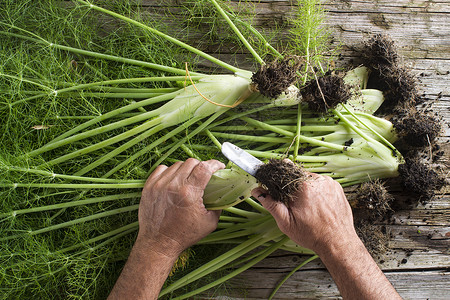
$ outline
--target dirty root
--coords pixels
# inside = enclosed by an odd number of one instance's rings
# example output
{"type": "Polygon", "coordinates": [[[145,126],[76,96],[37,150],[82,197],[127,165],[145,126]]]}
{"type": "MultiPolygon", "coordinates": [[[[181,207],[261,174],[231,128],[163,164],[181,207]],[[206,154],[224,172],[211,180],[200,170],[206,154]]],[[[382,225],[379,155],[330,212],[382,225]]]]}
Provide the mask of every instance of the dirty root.
{"type": "Polygon", "coordinates": [[[316,81],[316,78],[308,82],[301,92],[303,99],[302,101],[308,103],[309,108],[313,111],[318,112],[326,112],[330,108],[334,108],[337,104],[346,102],[351,96],[350,86],[346,85],[342,77],[335,75],[328,75],[330,76],[319,77],[316,81]]]}
{"type": "Polygon", "coordinates": [[[413,156],[409,157],[405,157],[405,163],[399,166],[399,170],[402,180],[402,184],[405,192],[412,194],[417,196],[418,200],[425,202],[431,199],[434,195],[436,190],[441,189],[446,183],[445,178],[433,169],[431,165],[421,160],[419,156],[413,156]]]}
{"type": "Polygon", "coordinates": [[[285,60],[275,61],[266,65],[261,65],[260,69],[252,75],[252,82],[257,91],[259,91],[263,95],[270,98],[275,98],[278,96],[297,80],[297,71],[301,65],[298,57],[291,56],[284,59],[285,60]]]}
{"type": "Polygon", "coordinates": [[[257,171],[255,176],[261,183],[263,187],[267,189],[274,200],[287,204],[292,201],[293,196],[298,190],[301,183],[306,179],[306,174],[303,169],[292,162],[286,159],[281,160],[277,159],[270,159],[268,163],[261,166],[257,171]]]}
{"type": "Polygon", "coordinates": [[[417,84],[416,77],[411,74],[409,69],[401,65],[401,62],[396,47],[391,39],[385,35],[377,34],[365,43],[362,53],[364,60],[364,64],[369,67],[372,71],[368,86],[384,91],[385,100],[380,110],[387,112],[392,110],[395,106],[407,104],[414,105],[421,101],[417,84]]]}

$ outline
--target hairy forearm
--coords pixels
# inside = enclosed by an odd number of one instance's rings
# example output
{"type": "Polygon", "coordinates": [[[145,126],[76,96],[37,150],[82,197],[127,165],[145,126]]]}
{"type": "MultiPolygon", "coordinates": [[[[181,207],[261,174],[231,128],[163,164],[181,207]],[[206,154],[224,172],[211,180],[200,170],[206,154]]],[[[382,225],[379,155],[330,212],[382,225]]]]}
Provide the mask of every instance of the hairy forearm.
{"type": "Polygon", "coordinates": [[[347,240],[342,239],[339,246],[334,246],[330,245],[319,254],[322,260],[332,276],[340,292],[344,299],[402,299],[372,258],[360,240],[356,235],[347,240]]]}
{"type": "Polygon", "coordinates": [[[160,290],[171,270],[178,256],[172,255],[168,256],[152,249],[152,243],[144,241],[138,239],[134,245],[126,264],[121,274],[107,300],[124,299],[157,299],[160,290]]]}

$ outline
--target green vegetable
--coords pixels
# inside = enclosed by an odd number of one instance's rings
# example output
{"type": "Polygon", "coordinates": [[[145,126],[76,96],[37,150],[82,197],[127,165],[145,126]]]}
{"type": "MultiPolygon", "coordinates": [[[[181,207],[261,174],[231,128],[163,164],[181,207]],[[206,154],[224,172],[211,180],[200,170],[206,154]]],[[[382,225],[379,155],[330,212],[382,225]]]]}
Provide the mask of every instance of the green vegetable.
{"type": "MultiPolygon", "coordinates": [[[[56,6],[54,1],[33,1],[21,3],[10,0],[0,8],[0,111],[2,119],[0,167],[0,193],[5,200],[0,216],[2,285],[5,297],[105,298],[128,255],[138,229],[137,216],[139,193],[149,172],[162,163],[168,164],[191,157],[202,159],[217,158],[221,142],[231,140],[260,158],[288,157],[303,164],[306,169],[333,176],[346,186],[376,177],[394,177],[402,156],[391,145],[396,138],[390,123],[372,115],[383,100],[380,91],[364,89],[368,74],[362,67],[347,74],[346,80],[363,89],[348,103],[329,111],[328,115],[318,117],[301,103],[296,111],[287,107],[298,104],[298,88],[292,85],[276,99],[266,99],[253,90],[250,81],[252,73],[224,62],[164,33],[155,26],[134,17],[126,0],[112,4],[117,13],[81,0],[73,1],[80,4],[67,8],[56,6]],[[98,16],[92,9],[122,20],[121,28],[104,38],[92,36],[98,16]],[[197,71],[193,54],[223,69],[228,74],[212,75],[197,71]],[[91,21],[94,28],[85,27],[91,21]],[[238,109],[230,108],[241,102],[238,109]]],[[[182,297],[188,297],[221,283],[253,265],[277,249],[313,255],[311,251],[297,246],[283,235],[268,212],[249,197],[257,181],[234,166],[214,173],[205,191],[204,202],[209,209],[224,209],[217,230],[199,243],[208,246],[222,244],[236,246],[187,275],[167,286],[162,293],[171,296],[182,287],[231,265],[235,270],[223,277],[182,297]],[[260,246],[258,251],[241,258],[260,246]],[[244,201],[239,207],[229,207],[244,201]]],[[[210,1],[258,63],[264,64],[262,57],[240,31],[240,27],[250,31],[269,52],[282,57],[253,27],[234,14],[225,12],[217,1],[210,1]]],[[[318,57],[311,47],[319,44],[312,30],[308,30],[308,53],[295,53],[308,56],[308,66],[318,57]]],[[[302,8],[313,19],[317,12],[311,1],[305,1],[309,6],[302,8]]]]}

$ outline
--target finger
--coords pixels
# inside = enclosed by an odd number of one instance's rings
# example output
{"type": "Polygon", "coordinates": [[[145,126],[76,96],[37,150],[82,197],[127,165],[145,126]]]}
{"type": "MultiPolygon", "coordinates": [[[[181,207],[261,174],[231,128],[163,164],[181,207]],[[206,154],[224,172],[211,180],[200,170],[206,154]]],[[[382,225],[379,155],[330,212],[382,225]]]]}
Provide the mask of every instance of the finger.
{"type": "Polygon", "coordinates": [[[176,173],[177,178],[182,180],[183,181],[188,178],[188,177],[192,171],[200,162],[199,160],[193,158],[189,158],[184,162],[182,164],[179,168],[176,173]]]}
{"type": "Polygon", "coordinates": [[[144,185],[144,188],[148,188],[152,183],[156,182],[159,177],[160,179],[160,177],[168,167],[164,165],[159,165],[150,175],[147,179],[144,185]]]}
{"type": "Polygon", "coordinates": [[[210,161],[199,162],[192,170],[187,179],[188,183],[203,190],[207,185],[213,173],[220,169],[226,168],[224,164],[216,160],[208,160],[210,161]]]}
{"type": "Polygon", "coordinates": [[[252,190],[252,196],[256,198],[263,206],[266,209],[273,215],[276,220],[285,220],[288,215],[288,209],[282,202],[276,201],[268,194],[268,191],[260,187],[259,187],[252,190]]]}
{"type": "Polygon", "coordinates": [[[273,205],[276,203],[270,195],[268,191],[265,189],[261,187],[257,187],[251,191],[252,196],[258,200],[265,208],[271,212],[273,208],[273,205]]]}
{"type": "Polygon", "coordinates": [[[324,176],[321,175],[316,173],[313,173],[305,171],[307,178],[308,179],[318,179],[324,176]]]}
{"type": "Polygon", "coordinates": [[[178,161],[165,170],[163,174],[161,174],[160,178],[164,178],[163,179],[166,183],[170,182],[181,167],[183,164],[183,162],[182,161],[178,161]]]}

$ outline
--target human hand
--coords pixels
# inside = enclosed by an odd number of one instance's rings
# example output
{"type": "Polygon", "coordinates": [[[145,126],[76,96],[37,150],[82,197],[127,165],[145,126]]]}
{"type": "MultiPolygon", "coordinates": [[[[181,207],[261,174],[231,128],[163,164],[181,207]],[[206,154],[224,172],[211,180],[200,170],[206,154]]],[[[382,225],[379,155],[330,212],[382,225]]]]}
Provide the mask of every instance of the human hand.
{"type": "Polygon", "coordinates": [[[142,194],[139,209],[139,227],[138,242],[143,242],[153,249],[152,250],[170,256],[177,256],[183,251],[197,242],[211,232],[216,229],[219,217],[221,211],[207,211],[203,203],[203,191],[214,172],[225,167],[220,161],[212,160],[202,162],[191,158],[184,162],[178,162],[169,167],[162,165],[158,166],[146,181],[142,194]]]}
{"type": "Polygon", "coordinates": [[[274,217],[280,230],[301,246],[311,249],[319,255],[331,247],[336,247],[344,243],[358,239],[353,224],[353,219],[351,209],[343,190],[339,183],[330,177],[309,173],[308,177],[300,186],[293,199],[287,206],[281,202],[273,200],[268,191],[260,187],[253,190],[252,194],[274,217]]]}

